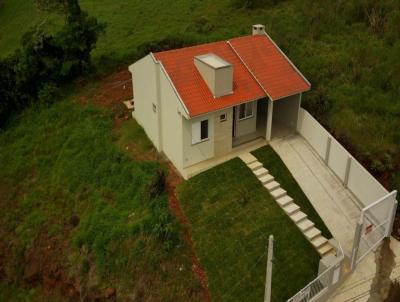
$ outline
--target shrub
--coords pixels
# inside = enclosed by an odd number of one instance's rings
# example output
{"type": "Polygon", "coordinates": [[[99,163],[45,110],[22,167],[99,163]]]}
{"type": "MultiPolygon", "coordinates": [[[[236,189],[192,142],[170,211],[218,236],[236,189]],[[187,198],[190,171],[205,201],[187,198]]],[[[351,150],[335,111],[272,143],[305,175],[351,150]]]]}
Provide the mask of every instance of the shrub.
{"type": "MultiPolygon", "coordinates": [[[[0,126],[4,125],[11,114],[19,112],[24,107],[19,104],[28,105],[34,101],[49,103],[58,94],[57,87],[69,82],[78,76],[88,71],[90,64],[90,53],[94,49],[99,35],[104,32],[105,25],[98,22],[96,18],[91,17],[85,12],[80,10],[78,2],[74,0],[57,1],[65,6],[65,24],[59,32],[55,34],[46,31],[43,24],[25,34],[22,39],[22,49],[17,51],[13,56],[8,59],[0,61],[0,67],[2,71],[0,77],[0,126]]],[[[40,0],[42,2],[51,5],[54,1],[40,0]]]]}
{"type": "Polygon", "coordinates": [[[43,88],[39,91],[38,95],[38,99],[39,103],[44,104],[50,104],[54,102],[60,95],[60,89],[55,84],[51,83],[46,83],[43,88]]]}
{"type": "Polygon", "coordinates": [[[157,170],[156,174],[149,186],[148,190],[148,194],[150,199],[153,199],[159,196],[163,193],[165,192],[166,184],[166,178],[165,173],[163,170],[159,169],[160,170],[157,170]]]}
{"type": "Polygon", "coordinates": [[[372,171],[372,172],[377,173],[382,173],[385,169],[385,167],[379,159],[374,159],[371,163],[370,167],[372,171]]]}

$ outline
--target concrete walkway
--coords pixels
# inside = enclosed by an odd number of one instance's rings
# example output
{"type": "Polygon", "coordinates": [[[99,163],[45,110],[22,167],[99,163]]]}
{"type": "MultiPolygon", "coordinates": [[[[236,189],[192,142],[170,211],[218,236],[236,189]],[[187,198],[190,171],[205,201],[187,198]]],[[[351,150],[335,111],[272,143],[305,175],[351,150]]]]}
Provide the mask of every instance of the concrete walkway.
{"type": "MultiPolygon", "coordinates": [[[[350,257],[356,224],[359,219],[361,208],[355,196],[345,188],[335,174],[330,170],[307,142],[300,135],[294,135],[283,138],[272,140],[271,145],[281,158],[290,171],[333,235],[341,244],[346,255],[350,257]]],[[[336,291],[330,298],[329,302],[364,302],[369,299],[371,284],[376,271],[375,258],[374,253],[370,253],[360,263],[355,270],[336,291]]],[[[391,237],[391,248],[395,255],[395,260],[396,264],[391,275],[392,280],[400,277],[400,243],[391,237]]]]}
{"type": "Polygon", "coordinates": [[[340,241],[345,253],[350,254],[351,252],[354,233],[356,224],[360,216],[360,209],[358,206],[358,202],[354,195],[345,188],[334,174],[324,163],[307,142],[300,135],[294,135],[280,139],[276,139],[271,142],[271,146],[281,158],[296,180],[335,238],[340,241]]]}

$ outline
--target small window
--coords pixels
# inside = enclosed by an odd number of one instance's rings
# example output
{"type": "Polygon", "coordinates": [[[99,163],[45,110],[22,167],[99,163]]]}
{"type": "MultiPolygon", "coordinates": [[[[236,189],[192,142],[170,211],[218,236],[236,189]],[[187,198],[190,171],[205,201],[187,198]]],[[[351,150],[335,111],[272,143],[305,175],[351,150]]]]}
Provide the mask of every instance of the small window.
{"type": "Polygon", "coordinates": [[[208,119],[192,123],[192,144],[195,144],[206,140],[209,138],[208,127],[208,119]]]}
{"type": "Polygon", "coordinates": [[[153,102],[152,106],[153,108],[153,112],[156,113],[156,109],[157,109],[155,104],[153,102]]]}
{"type": "Polygon", "coordinates": [[[201,140],[207,139],[208,137],[208,120],[205,120],[201,121],[201,140]]]}
{"type": "Polygon", "coordinates": [[[249,103],[247,103],[239,105],[239,120],[240,120],[252,117],[253,115],[253,103],[251,102],[249,103]]]}
{"type": "Polygon", "coordinates": [[[223,122],[227,120],[227,114],[225,113],[226,114],[221,114],[219,117],[220,122],[223,122]]]}

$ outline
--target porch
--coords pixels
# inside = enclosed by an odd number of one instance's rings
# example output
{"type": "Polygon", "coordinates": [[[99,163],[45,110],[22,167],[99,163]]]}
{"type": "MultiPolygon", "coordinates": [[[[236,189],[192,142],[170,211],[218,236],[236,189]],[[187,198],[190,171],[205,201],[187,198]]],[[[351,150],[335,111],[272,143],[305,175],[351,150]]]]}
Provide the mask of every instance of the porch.
{"type": "Polygon", "coordinates": [[[272,101],[266,98],[233,107],[232,130],[232,147],[234,148],[254,140],[262,138],[268,141],[275,138],[287,137],[296,133],[296,129],[298,117],[298,111],[300,107],[300,94],[295,94],[295,95],[272,101]]]}

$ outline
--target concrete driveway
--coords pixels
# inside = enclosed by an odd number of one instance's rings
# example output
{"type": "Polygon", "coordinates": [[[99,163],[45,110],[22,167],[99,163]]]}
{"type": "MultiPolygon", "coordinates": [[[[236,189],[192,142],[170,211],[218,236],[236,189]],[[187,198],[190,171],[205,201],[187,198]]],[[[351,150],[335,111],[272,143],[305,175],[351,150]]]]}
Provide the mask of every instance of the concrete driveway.
{"type": "MultiPolygon", "coordinates": [[[[281,158],[296,180],[333,235],[341,244],[346,255],[350,257],[356,224],[360,217],[361,207],[357,199],[350,191],[345,188],[335,174],[331,171],[308,143],[299,135],[291,135],[285,137],[272,140],[270,144],[281,158]]],[[[367,301],[370,297],[371,284],[375,275],[376,270],[375,257],[375,253],[371,253],[363,259],[352,274],[348,277],[338,290],[334,293],[329,301],[334,302],[358,302],[367,301]]],[[[391,237],[390,247],[394,254],[396,263],[391,274],[391,279],[396,279],[400,277],[400,243],[391,237]]]]}
{"type": "Polygon", "coordinates": [[[351,254],[352,245],[356,224],[359,219],[361,209],[355,196],[348,190],[343,185],[333,172],[326,166],[322,160],[307,142],[299,135],[294,135],[283,138],[277,139],[271,141],[271,146],[281,158],[292,174],[335,238],[340,241],[345,252],[351,254]]]}

